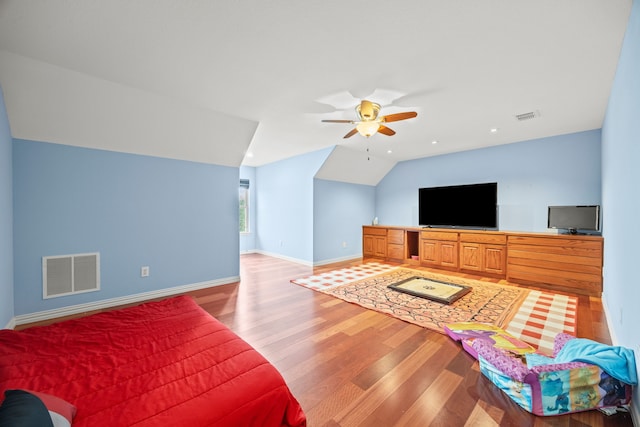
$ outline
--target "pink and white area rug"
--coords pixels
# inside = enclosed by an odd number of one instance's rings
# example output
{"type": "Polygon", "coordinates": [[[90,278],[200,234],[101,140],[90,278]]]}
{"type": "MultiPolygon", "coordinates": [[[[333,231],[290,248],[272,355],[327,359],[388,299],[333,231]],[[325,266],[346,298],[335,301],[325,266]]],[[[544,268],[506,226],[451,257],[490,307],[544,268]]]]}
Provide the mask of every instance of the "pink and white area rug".
{"type": "Polygon", "coordinates": [[[322,274],[291,280],[292,283],[316,290],[324,290],[349,283],[354,281],[363,279],[394,270],[399,267],[373,262],[366,264],[327,272],[322,274]]]}
{"type": "MultiPolygon", "coordinates": [[[[577,298],[523,288],[509,287],[484,282],[476,283],[477,289],[490,287],[509,289],[522,297],[512,296],[506,299],[511,301],[508,311],[505,307],[504,313],[497,317],[495,323],[516,337],[530,344],[543,353],[551,354],[555,337],[560,331],[576,336],[577,314],[577,298]]],[[[374,277],[395,271],[399,274],[406,269],[385,264],[372,262],[361,265],[291,280],[292,283],[334,296],[370,309],[387,313],[404,320],[437,330],[440,323],[463,321],[457,318],[451,319],[441,316],[438,325],[423,322],[411,321],[417,316],[399,316],[379,307],[381,303],[377,305],[371,303],[374,299],[370,293],[365,296],[366,303],[360,298],[353,297],[348,298],[343,295],[353,287],[360,288],[356,282],[371,280],[377,282],[374,277]]],[[[428,305],[429,310],[438,313],[444,309],[450,311],[455,308],[456,304],[442,308],[442,304],[413,297],[402,294],[402,298],[412,298],[416,302],[428,305]]],[[[437,275],[441,280],[468,284],[475,281],[467,279],[437,275]]],[[[406,314],[416,310],[405,301],[401,311],[406,314]]],[[[388,302],[388,298],[383,294],[387,291],[385,284],[377,294],[383,295],[383,302],[388,302]]],[[[413,274],[435,275],[435,273],[413,270],[413,274]]],[[[426,313],[422,313],[420,318],[429,317],[426,313]]],[[[362,282],[365,288],[368,282],[362,282]]],[[[465,303],[463,298],[460,303],[465,303]]]]}

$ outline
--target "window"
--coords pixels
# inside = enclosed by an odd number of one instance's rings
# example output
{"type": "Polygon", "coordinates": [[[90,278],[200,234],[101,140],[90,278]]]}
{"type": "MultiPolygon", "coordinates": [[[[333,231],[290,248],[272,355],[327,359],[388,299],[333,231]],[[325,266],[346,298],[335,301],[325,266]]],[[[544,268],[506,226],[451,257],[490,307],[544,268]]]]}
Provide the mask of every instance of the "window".
{"type": "Polygon", "coordinates": [[[239,187],[239,229],[240,233],[249,233],[249,179],[241,179],[239,187]]]}

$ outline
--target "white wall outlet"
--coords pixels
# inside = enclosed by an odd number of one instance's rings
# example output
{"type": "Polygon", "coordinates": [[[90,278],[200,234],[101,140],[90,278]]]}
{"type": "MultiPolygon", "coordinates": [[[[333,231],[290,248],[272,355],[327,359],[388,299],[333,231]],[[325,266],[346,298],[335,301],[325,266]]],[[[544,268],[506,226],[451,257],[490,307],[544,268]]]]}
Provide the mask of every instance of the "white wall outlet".
{"type": "Polygon", "coordinates": [[[150,273],[150,270],[148,266],[143,266],[142,268],[141,266],[140,275],[142,277],[148,277],[150,273]]]}
{"type": "Polygon", "coordinates": [[[342,242],[342,247],[345,248],[347,247],[347,242],[345,241],[342,242]]]}

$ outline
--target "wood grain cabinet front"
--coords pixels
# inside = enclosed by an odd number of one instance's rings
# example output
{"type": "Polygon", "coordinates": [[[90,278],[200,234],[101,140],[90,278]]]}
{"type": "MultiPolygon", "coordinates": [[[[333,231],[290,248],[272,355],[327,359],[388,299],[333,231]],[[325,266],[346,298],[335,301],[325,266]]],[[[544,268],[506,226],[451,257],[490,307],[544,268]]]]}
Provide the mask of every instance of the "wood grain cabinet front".
{"type": "Polygon", "coordinates": [[[458,233],[450,231],[435,231],[427,230],[420,233],[420,261],[421,265],[437,268],[454,269],[458,269],[458,233]]]}
{"type": "Polygon", "coordinates": [[[603,240],[601,236],[583,236],[555,235],[544,233],[505,232],[485,230],[426,229],[417,227],[379,226],[363,226],[363,256],[429,267],[501,278],[506,278],[509,282],[582,294],[600,296],[602,292],[603,240]]]}
{"type": "Polygon", "coordinates": [[[554,289],[588,295],[602,295],[603,239],[599,236],[583,236],[553,235],[547,236],[522,234],[520,235],[509,235],[507,270],[507,280],[517,283],[535,285],[541,283],[554,289]]]}
{"type": "Polygon", "coordinates": [[[494,276],[505,277],[506,273],[507,236],[503,233],[495,232],[488,233],[466,232],[460,232],[460,268],[463,270],[478,273],[488,274],[494,276]]]}
{"type": "Polygon", "coordinates": [[[386,258],[387,252],[387,228],[374,226],[363,226],[363,257],[367,257],[386,258]]]}
{"type": "Polygon", "coordinates": [[[404,248],[405,240],[405,230],[401,229],[387,229],[387,258],[398,261],[403,261],[405,258],[405,252],[404,248]]]}

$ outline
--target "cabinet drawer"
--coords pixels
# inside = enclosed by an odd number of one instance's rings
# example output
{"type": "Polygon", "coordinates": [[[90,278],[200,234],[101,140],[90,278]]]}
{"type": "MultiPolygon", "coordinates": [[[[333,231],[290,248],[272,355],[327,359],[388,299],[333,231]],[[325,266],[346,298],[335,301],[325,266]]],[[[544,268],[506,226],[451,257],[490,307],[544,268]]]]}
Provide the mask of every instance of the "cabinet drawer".
{"type": "Polygon", "coordinates": [[[393,259],[401,260],[404,259],[404,246],[402,245],[392,244],[388,244],[387,247],[387,257],[393,259]]]}
{"type": "Polygon", "coordinates": [[[565,250],[590,252],[596,257],[600,257],[603,245],[603,241],[601,237],[582,236],[575,237],[561,236],[538,236],[534,237],[528,236],[509,235],[509,244],[528,246],[532,248],[539,248],[538,251],[559,249],[560,252],[564,252],[565,250]]]}
{"type": "Polygon", "coordinates": [[[599,295],[602,291],[602,285],[601,276],[597,275],[576,273],[557,270],[552,271],[535,267],[531,267],[519,265],[509,265],[508,268],[507,280],[517,283],[530,284],[537,285],[541,283],[554,286],[560,287],[565,290],[569,290],[576,293],[590,295],[599,295]]]}
{"type": "Polygon", "coordinates": [[[388,229],[387,234],[387,239],[388,243],[392,244],[396,244],[403,245],[404,243],[404,230],[392,229],[388,229]]]}
{"type": "Polygon", "coordinates": [[[505,234],[492,234],[470,233],[460,233],[460,242],[482,243],[502,245],[506,245],[507,239],[505,234]]]}
{"type": "Polygon", "coordinates": [[[422,230],[421,233],[421,239],[439,240],[454,241],[458,241],[458,232],[434,231],[426,231],[422,230]]]}
{"type": "Polygon", "coordinates": [[[363,234],[370,235],[375,235],[386,236],[387,232],[387,228],[381,227],[365,226],[367,227],[363,227],[363,234]]]}

